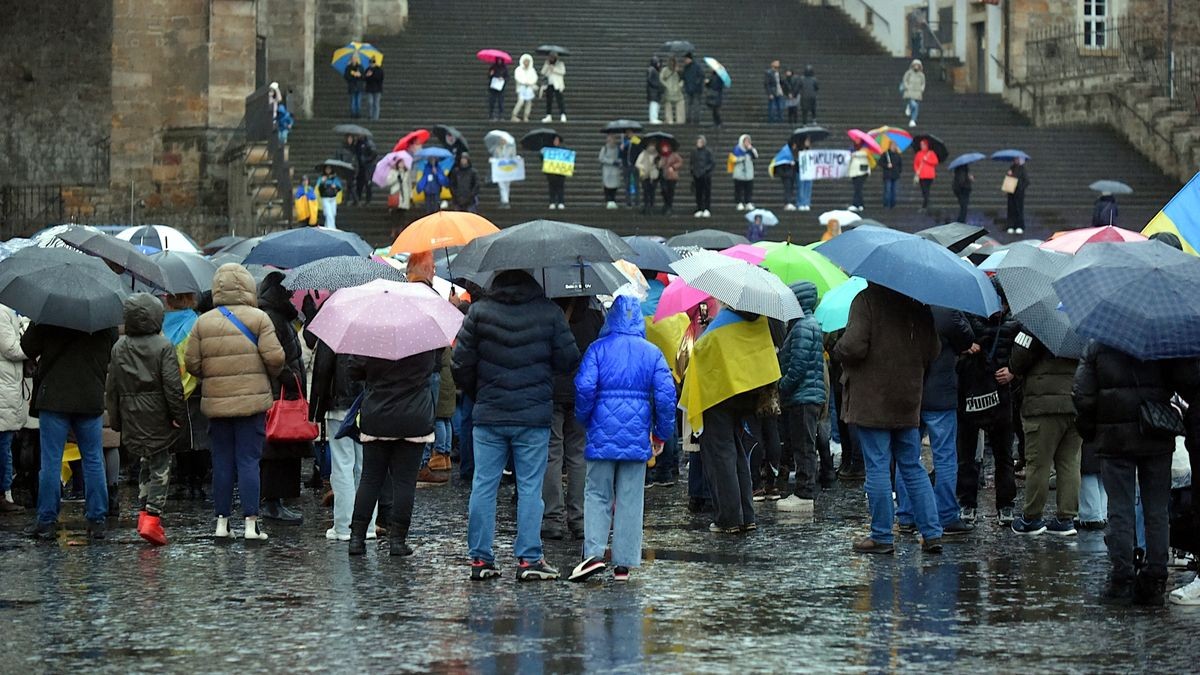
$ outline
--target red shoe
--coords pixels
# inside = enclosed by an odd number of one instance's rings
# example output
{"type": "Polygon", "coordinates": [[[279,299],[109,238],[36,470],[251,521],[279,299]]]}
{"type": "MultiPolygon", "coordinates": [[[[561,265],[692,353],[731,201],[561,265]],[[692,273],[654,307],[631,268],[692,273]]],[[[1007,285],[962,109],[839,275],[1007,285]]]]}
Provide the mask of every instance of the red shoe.
{"type": "Polygon", "coordinates": [[[162,546],[167,544],[167,540],[161,522],[160,516],[145,513],[144,525],[139,530],[139,534],[147,541],[156,546],[162,546]]]}
{"type": "Polygon", "coordinates": [[[141,536],[145,527],[146,519],[148,515],[144,509],[139,511],[137,524],[136,529],[141,536]]]}

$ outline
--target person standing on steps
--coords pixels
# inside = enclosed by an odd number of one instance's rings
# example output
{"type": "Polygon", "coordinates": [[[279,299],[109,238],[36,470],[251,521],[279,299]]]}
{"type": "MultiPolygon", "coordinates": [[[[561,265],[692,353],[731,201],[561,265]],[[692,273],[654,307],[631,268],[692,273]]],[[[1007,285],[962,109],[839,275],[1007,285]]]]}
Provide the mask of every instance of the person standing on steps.
{"type": "MultiPolygon", "coordinates": [[[[509,142],[506,138],[502,138],[491,150],[491,157],[498,159],[511,159],[517,156],[515,144],[509,142]]],[[[510,208],[510,194],[512,181],[502,180],[496,182],[500,201],[499,208],[506,209],[510,208]]]]}
{"type": "Polygon", "coordinates": [[[361,116],[361,101],[363,90],[364,74],[359,55],[355,54],[351,57],[350,62],[344,72],[343,77],[347,83],[349,99],[350,117],[356,119],[361,116]]]}
{"type": "Polygon", "coordinates": [[[785,98],[785,105],[787,112],[787,120],[789,125],[796,126],[799,120],[801,78],[794,73],[792,69],[788,68],[784,72],[781,82],[783,91],[785,98]]]}
{"type": "Polygon", "coordinates": [[[883,207],[887,209],[895,208],[897,198],[897,186],[902,173],[903,158],[890,139],[885,133],[880,139],[881,145],[885,151],[877,161],[877,166],[881,172],[883,184],[883,207]]]}
{"type": "Polygon", "coordinates": [[[639,203],[639,182],[636,170],[637,160],[643,149],[640,140],[632,130],[626,130],[620,144],[620,155],[626,207],[631,209],[639,203]]]}
{"type": "Polygon", "coordinates": [[[1023,234],[1025,225],[1024,210],[1025,193],[1029,185],[1029,180],[1025,166],[1025,159],[1019,156],[1014,158],[1006,174],[1004,190],[1007,194],[1007,208],[1006,212],[1007,234],[1023,234]]]}
{"type": "Polygon", "coordinates": [[[712,176],[715,169],[715,162],[711,151],[706,147],[707,143],[705,136],[697,136],[696,148],[691,157],[690,166],[696,209],[693,216],[699,218],[706,218],[711,216],[711,198],[712,176]]]}
{"type": "Polygon", "coordinates": [[[373,182],[372,177],[378,155],[377,149],[372,139],[366,135],[357,139],[355,143],[355,163],[356,167],[355,186],[355,203],[362,201],[366,204],[370,204],[373,194],[373,182]]]}
{"type": "Polygon", "coordinates": [[[201,410],[209,418],[213,465],[213,502],[217,523],[214,537],[225,538],[232,536],[229,527],[236,469],[238,490],[246,525],[244,537],[251,540],[267,539],[258,522],[260,487],[260,464],[265,438],[265,412],[273,405],[272,384],[285,366],[285,357],[270,317],[258,307],[253,277],[243,266],[231,263],[219,267],[213,278],[213,308],[199,318],[188,341],[185,357],[186,371],[201,380],[201,410]]]}
{"type": "Polygon", "coordinates": [[[616,200],[617,191],[620,187],[623,178],[620,151],[620,137],[616,134],[609,133],[606,137],[605,143],[601,148],[598,155],[598,160],[601,166],[601,175],[606,209],[614,209],[618,208],[616,200]]]}
{"type": "Polygon", "coordinates": [[[556,101],[560,115],[560,121],[565,123],[567,119],[564,102],[565,80],[566,67],[557,53],[550,53],[541,70],[541,76],[545,79],[542,88],[542,92],[546,100],[546,113],[542,123],[548,123],[552,121],[553,106],[556,101]]]}
{"type": "Polygon", "coordinates": [[[459,155],[456,164],[449,174],[448,179],[452,197],[453,208],[457,211],[478,212],[478,197],[480,189],[480,183],[478,174],[471,163],[469,153],[464,152],[459,155]]]}
{"type": "Polygon", "coordinates": [[[767,100],[767,123],[783,122],[783,111],[785,98],[780,70],[780,60],[773,60],[764,74],[763,84],[767,100]]]}
{"type": "Polygon", "coordinates": [[[654,207],[655,197],[660,176],[660,160],[658,147],[651,143],[642,150],[635,165],[640,181],[642,197],[642,205],[641,214],[648,215],[654,207]]]}
{"type": "Polygon", "coordinates": [[[664,87],[661,77],[662,66],[658,56],[652,57],[646,72],[646,93],[648,108],[648,119],[650,124],[662,124],[659,115],[664,91],[664,87]]]}
{"type": "Polygon", "coordinates": [[[703,100],[705,84],[705,76],[703,67],[696,61],[692,52],[684,56],[682,73],[683,87],[686,103],[687,122],[693,124],[699,124],[703,100]]]}
{"type": "Polygon", "coordinates": [[[797,189],[796,204],[797,210],[806,212],[811,210],[813,180],[805,176],[810,175],[809,168],[811,160],[811,154],[804,151],[812,149],[812,141],[810,136],[805,135],[800,146],[795,151],[794,155],[796,159],[797,189]]]}
{"type": "Polygon", "coordinates": [[[940,161],[937,155],[929,146],[929,141],[921,138],[918,151],[915,155],[913,165],[915,176],[919,183],[922,195],[921,213],[928,210],[931,187],[936,177],[936,168],[940,161]]]}
{"type": "Polygon", "coordinates": [[[472,581],[500,577],[493,551],[497,489],[508,458],[512,456],[517,492],[517,532],[514,547],[519,580],[557,580],[558,572],[543,560],[540,533],[543,510],[542,492],[553,414],[553,377],[574,371],[580,356],[563,311],[545,296],[542,287],[527,273],[520,270],[500,271],[486,295],[473,301],[454,344],[452,367],[456,384],[473,399],[474,473],[469,503],[468,540],[472,581]]]}
{"type": "Polygon", "coordinates": [[[820,86],[812,65],[806,65],[800,83],[800,105],[802,112],[802,125],[817,124],[817,98],[820,86]]]}
{"type": "Polygon", "coordinates": [[[797,210],[796,200],[799,194],[797,186],[798,152],[798,146],[792,141],[786,146],[787,154],[783,156],[784,161],[775,162],[773,175],[781,181],[784,207],[788,212],[797,210]]]}
{"type": "Polygon", "coordinates": [[[723,91],[725,87],[724,81],[714,72],[710,71],[706,80],[706,86],[710,90],[707,96],[707,105],[711,110],[713,127],[719,130],[722,126],[722,119],[720,114],[720,110],[723,103],[723,91]]]}
{"type": "Polygon", "coordinates": [[[754,210],[753,200],[754,161],[758,156],[757,150],[753,147],[751,138],[749,134],[742,134],[731,153],[732,159],[732,175],[734,183],[735,202],[737,211],[754,210]]]}
{"type": "Polygon", "coordinates": [[[663,106],[665,113],[665,121],[666,125],[684,124],[686,120],[685,84],[676,58],[672,56],[668,60],[666,66],[660,70],[660,79],[664,89],[663,96],[663,106]]]}
{"type": "Polygon", "coordinates": [[[508,77],[508,68],[502,59],[496,58],[489,68],[488,73],[488,107],[489,121],[502,121],[504,114],[504,93],[508,77]]]}
{"type": "Polygon", "coordinates": [[[1111,192],[1104,192],[1098,197],[1094,203],[1091,225],[1092,227],[1117,226],[1118,210],[1116,198],[1111,192]]]}
{"type": "MultiPolygon", "coordinates": [[[[547,178],[549,197],[549,207],[551,210],[558,209],[560,210],[565,209],[565,186],[566,176],[561,174],[546,172],[547,164],[544,158],[545,150],[543,148],[543,172],[547,178]]],[[[557,148],[562,146],[562,138],[556,135],[553,139],[551,147],[557,148]]]]}
{"type": "Polygon", "coordinates": [[[970,164],[964,164],[955,168],[952,185],[952,190],[959,204],[959,208],[957,222],[967,223],[970,198],[974,180],[973,176],[970,172],[970,164]]]}
{"type": "Polygon", "coordinates": [[[382,65],[375,63],[373,57],[363,77],[368,104],[368,111],[370,120],[380,120],[382,93],[383,95],[384,73],[382,65]]]}
{"type": "Polygon", "coordinates": [[[900,85],[900,90],[906,103],[905,113],[909,118],[909,127],[916,127],[920,105],[926,85],[926,81],[922,63],[919,59],[913,58],[909,69],[905,72],[900,85]]]}
{"type": "Polygon", "coordinates": [[[519,59],[519,65],[514,71],[514,78],[516,82],[516,89],[517,101],[512,111],[511,121],[516,122],[519,118],[523,121],[528,122],[533,101],[537,94],[538,74],[533,65],[533,58],[528,54],[522,54],[519,59]]]}
{"type": "Polygon", "coordinates": [[[679,178],[679,172],[683,162],[682,157],[672,149],[670,143],[664,142],[660,144],[660,182],[663,200],[663,215],[672,215],[677,183],[679,178]]]}
{"type": "Polygon", "coordinates": [[[855,212],[860,212],[864,210],[864,203],[863,188],[867,178],[871,172],[871,158],[864,144],[858,140],[854,141],[848,174],[851,180],[853,189],[852,200],[848,210],[855,212]]]}

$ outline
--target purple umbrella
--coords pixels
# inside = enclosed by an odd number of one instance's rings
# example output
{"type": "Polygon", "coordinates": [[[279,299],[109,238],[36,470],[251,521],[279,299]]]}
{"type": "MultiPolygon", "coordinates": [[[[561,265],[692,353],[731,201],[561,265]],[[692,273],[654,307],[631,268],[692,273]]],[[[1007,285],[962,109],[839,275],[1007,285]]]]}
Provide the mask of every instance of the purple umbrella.
{"type": "Polygon", "coordinates": [[[387,188],[387,174],[394,168],[398,167],[399,163],[403,163],[406,169],[411,169],[413,158],[407,151],[401,150],[401,151],[388,153],[376,163],[372,178],[373,182],[378,186],[382,188],[387,188]]]}
{"type": "Polygon", "coordinates": [[[393,360],[397,360],[427,351],[449,346],[455,337],[463,321],[462,313],[428,286],[418,283],[403,283],[380,279],[359,286],[338,290],[331,295],[309,327],[310,331],[325,342],[335,352],[393,360]]]}

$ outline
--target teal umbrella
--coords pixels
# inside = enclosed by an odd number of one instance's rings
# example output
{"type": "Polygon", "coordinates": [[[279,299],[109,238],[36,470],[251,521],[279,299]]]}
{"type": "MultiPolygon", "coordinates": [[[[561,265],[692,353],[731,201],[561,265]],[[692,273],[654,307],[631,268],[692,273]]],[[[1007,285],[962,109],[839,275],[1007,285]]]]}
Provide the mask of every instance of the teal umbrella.
{"type": "Polygon", "coordinates": [[[829,333],[844,329],[847,325],[850,306],[853,300],[867,285],[867,281],[860,277],[850,277],[848,281],[826,292],[814,313],[814,317],[820,322],[824,332],[829,333]]]}

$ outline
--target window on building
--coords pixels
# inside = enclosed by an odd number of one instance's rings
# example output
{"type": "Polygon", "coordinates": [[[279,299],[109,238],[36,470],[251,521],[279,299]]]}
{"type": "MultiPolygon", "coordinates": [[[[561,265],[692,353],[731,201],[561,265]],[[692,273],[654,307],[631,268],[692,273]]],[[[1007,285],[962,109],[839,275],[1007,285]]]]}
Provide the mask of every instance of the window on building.
{"type": "Polygon", "coordinates": [[[1108,47],[1108,40],[1109,18],[1111,14],[1111,0],[1082,0],[1083,30],[1083,43],[1085,47],[1100,49],[1108,47]]]}

